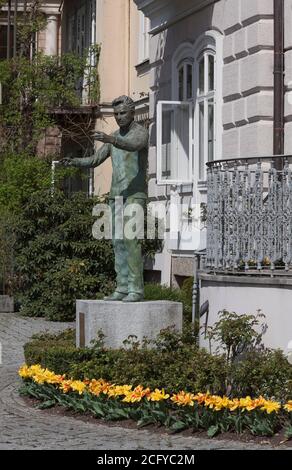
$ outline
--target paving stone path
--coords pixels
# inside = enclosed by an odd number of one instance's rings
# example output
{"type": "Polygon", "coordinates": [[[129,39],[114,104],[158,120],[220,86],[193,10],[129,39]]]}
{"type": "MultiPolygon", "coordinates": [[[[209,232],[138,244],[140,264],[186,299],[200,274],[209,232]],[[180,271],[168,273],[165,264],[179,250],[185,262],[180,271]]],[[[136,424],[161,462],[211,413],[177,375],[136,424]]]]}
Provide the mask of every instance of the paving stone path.
{"type": "Polygon", "coordinates": [[[158,434],[145,430],[126,429],[118,426],[109,426],[97,423],[87,423],[72,417],[62,416],[47,413],[29,406],[18,394],[18,389],[21,382],[17,375],[18,368],[24,362],[23,351],[23,345],[35,333],[46,330],[52,332],[60,331],[74,324],[70,323],[58,323],[48,322],[42,319],[23,318],[15,314],[0,313],[0,340],[2,347],[2,365],[0,365],[0,450],[9,449],[13,450],[36,449],[55,449],[128,450],[136,449],[149,450],[158,450],[162,449],[172,451],[181,450],[216,449],[270,449],[267,445],[246,444],[219,440],[213,440],[177,435],[158,434]]]}

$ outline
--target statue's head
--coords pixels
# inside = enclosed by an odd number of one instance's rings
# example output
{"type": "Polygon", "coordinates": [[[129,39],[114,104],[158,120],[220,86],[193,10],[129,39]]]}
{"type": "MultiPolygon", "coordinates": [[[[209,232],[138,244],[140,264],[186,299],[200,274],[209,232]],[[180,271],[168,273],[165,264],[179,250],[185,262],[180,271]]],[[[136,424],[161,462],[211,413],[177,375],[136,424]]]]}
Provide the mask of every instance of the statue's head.
{"type": "Polygon", "coordinates": [[[121,128],[128,127],[134,119],[135,113],[135,104],[133,100],[129,97],[124,95],[115,99],[112,103],[112,104],[114,111],[114,115],[117,123],[121,128]]]}

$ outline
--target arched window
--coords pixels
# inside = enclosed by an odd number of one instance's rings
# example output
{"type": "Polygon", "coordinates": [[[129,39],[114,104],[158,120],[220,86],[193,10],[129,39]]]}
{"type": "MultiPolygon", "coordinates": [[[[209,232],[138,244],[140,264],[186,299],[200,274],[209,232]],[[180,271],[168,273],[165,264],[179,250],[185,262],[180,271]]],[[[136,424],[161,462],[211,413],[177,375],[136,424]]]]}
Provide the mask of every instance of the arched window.
{"type": "Polygon", "coordinates": [[[222,127],[221,123],[222,79],[222,37],[220,33],[214,31],[210,31],[201,36],[194,44],[188,43],[181,44],[173,56],[172,65],[172,100],[158,102],[157,113],[157,183],[162,184],[182,184],[196,183],[203,188],[206,180],[206,162],[221,158],[221,141],[222,127]]]}
{"type": "Polygon", "coordinates": [[[181,101],[187,101],[193,98],[194,93],[193,78],[193,68],[194,60],[191,58],[187,58],[179,63],[177,68],[178,100],[181,101]]]}
{"type": "Polygon", "coordinates": [[[215,116],[216,94],[216,80],[215,73],[216,51],[215,40],[211,41],[210,38],[205,38],[210,40],[205,44],[201,45],[201,49],[196,59],[197,86],[196,95],[196,107],[195,122],[196,142],[195,155],[197,155],[198,179],[203,182],[206,178],[206,162],[214,160],[215,154],[215,116]]]}

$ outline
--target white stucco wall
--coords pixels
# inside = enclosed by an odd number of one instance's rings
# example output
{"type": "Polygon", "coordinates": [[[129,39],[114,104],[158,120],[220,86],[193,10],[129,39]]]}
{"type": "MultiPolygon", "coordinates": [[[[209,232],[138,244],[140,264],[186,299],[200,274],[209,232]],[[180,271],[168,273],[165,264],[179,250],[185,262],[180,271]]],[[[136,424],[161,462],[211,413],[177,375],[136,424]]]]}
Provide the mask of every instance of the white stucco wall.
{"type": "MultiPolygon", "coordinates": [[[[223,74],[222,97],[223,101],[222,112],[222,158],[258,155],[268,155],[273,153],[273,69],[274,58],[273,47],[274,41],[273,32],[273,0],[220,0],[172,24],[174,19],[187,10],[183,2],[174,2],[171,10],[168,1],[164,8],[161,0],[151,14],[152,27],[158,27],[166,20],[171,23],[167,29],[153,36],[150,43],[150,115],[154,120],[151,131],[149,162],[150,177],[149,194],[155,199],[157,192],[154,188],[156,179],[156,144],[155,113],[157,101],[171,99],[172,70],[171,63],[173,55],[179,45],[184,42],[194,43],[200,35],[209,30],[219,31],[223,37],[223,74]]],[[[167,187],[159,188],[159,195],[167,197],[167,187]]]]}
{"type": "MultiPolygon", "coordinates": [[[[269,279],[265,279],[266,283],[261,282],[256,278],[250,278],[249,282],[241,277],[236,280],[230,276],[220,280],[215,282],[216,276],[208,276],[204,276],[215,281],[206,280],[201,280],[200,301],[201,306],[208,300],[209,304],[208,326],[213,325],[218,319],[218,312],[224,309],[239,314],[256,314],[259,309],[267,317],[260,321],[267,323],[268,327],[267,331],[263,337],[263,341],[266,346],[272,348],[280,348],[287,353],[288,349],[288,344],[292,339],[292,285],[291,281],[285,285],[283,281],[269,279]]],[[[204,334],[200,336],[200,346],[208,348],[208,342],[204,338],[204,334]]],[[[205,326],[206,318],[205,314],[201,319],[201,325],[205,326]]],[[[219,275],[216,279],[220,279],[219,275]]]]}
{"type": "Polygon", "coordinates": [[[215,5],[213,16],[213,25],[216,26],[216,16],[223,16],[222,25],[224,36],[224,47],[223,58],[224,62],[223,75],[223,143],[222,154],[224,158],[246,156],[272,154],[273,148],[273,46],[274,42],[273,33],[273,0],[224,0],[215,5]]]}
{"type": "MultiPolygon", "coordinates": [[[[215,2],[192,1],[182,2],[177,0],[166,2],[162,0],[143,2],[138,0],[150,17],[151,25],[155,32],[150,41],[150,117],[153,121],[150,131],[149,170],[149,197],[154,200],[168,200],[171,189],[170,185],[157,186],[156,179],[157,154],[156,149],[156,106],[158,100],[171,100],[173,76],[172,60],[176,50],[184,42],[194,44],[201,35],[211,30],[221,34],[223,40],[222,67],[222,86],[221,93],[222,121],[220,125],[222,144],[218,154],[225,158],[247,156],[268,155],[273,153],[273,85],[274,43],[273,0],[222,0],[215,2]],[[204,3],[206,8],[194,10],[204,3]]],[[[192,197],[192,187],[188,194],[178,187],[182,200],[192,197]]],[[[205,202],[204,193],[201,200],[205,202]]]]}

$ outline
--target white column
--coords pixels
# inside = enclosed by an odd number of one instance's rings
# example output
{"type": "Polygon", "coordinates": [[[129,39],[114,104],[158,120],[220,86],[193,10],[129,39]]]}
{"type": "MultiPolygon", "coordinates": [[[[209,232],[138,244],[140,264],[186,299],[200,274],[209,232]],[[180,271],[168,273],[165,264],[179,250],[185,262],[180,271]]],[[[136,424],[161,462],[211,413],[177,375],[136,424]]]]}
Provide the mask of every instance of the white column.
{"type": "Polygon", "coordinates": [[[57,55],[58,51],[58,15],[51,15],[47,17],[46,35],[45,42],[45,54],[48,55],[57,55]]]}

